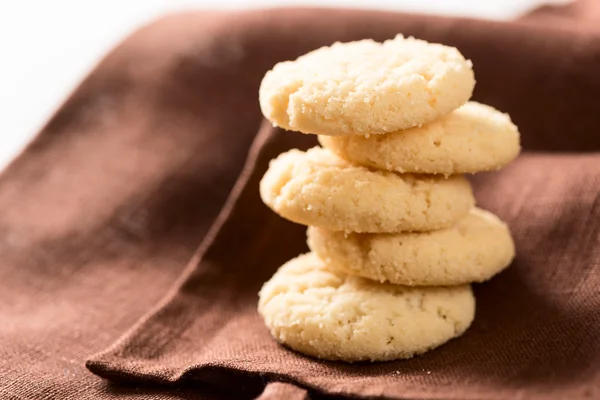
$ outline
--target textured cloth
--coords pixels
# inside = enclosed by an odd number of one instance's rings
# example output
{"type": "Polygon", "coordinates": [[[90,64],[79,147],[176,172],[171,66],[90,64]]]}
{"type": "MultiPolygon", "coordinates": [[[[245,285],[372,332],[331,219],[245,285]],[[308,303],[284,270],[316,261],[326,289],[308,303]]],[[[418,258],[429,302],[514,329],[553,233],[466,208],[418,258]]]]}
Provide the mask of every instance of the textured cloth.
{"type": "Polygon", "coordinates": [[[332,395],[470,399],[527,398],[600,398],[600,121],[600,36],[590,31],[523,21],[506,23],[376,12],[304,9],[224,13],[189,13],[169,16],[135,33],[106,57],[59,110],[31,145],[0,177],[0,399],[102,399],[123,396],[133,399],[276,398],[301,399],[332,395]],[[511,267],[491,281],[474,287],[478,303],[474,325],[464,336],[426,355],[408,361],[351,365],[311,360],[276,345],[256,313],[257,290],[283,262],[306,250],[304,227],[284,221],[260,202],[257,186],[270,158],[292,147],[307,148],[316,143],[315,137],[277,130],[262,122],[257,97],[261,76],[278,61],[295,57],[321,45],[369,37],[382,41],[398,33],[456,46],[473,61],[477,80],[475,99],[510,113],[523,134],[524,155],[504,170],[472,178],[479,205],[497,214],[510,225],[517,245],[517,258],[511,267]]]}

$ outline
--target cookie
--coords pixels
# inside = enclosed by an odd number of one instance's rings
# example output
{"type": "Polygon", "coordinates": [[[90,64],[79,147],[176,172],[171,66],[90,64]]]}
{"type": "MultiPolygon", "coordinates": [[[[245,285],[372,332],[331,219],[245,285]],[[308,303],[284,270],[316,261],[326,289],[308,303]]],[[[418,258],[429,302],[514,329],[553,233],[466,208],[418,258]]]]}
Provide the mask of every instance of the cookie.
{"type": "Polygon", "coordinates": [[[381,134],[422,125],[449,113],[463,104],[471,97],[475,82],[471,63],[455,48],[399,35],[393,39],[380,43],[370,40],[335,44],[315,50],[293,61],[280,62],[264,76],[259,91],[259,101],[263,115],[275,125],[290,130],[324,135],[371,134],[381,134]]]}
{"type": "Polygon", "coordinates": [[[347,162],[323,148],[316,147],[304,152],[294,149],[280,155],[272,161],[260,184],[260,195],[264,202],[279,215],[294,222],[306,225],[313,225],[331,230],[351,232],[382,232],[421,231],[448,227],[468,213],[475,203],[470,184],[464,177],[457,175],[447,178],[440,176],[422,176],[373,170],[347,162]]]}
{"type": "Polygon", "coordinates": [[[422,126],[384,135],[358,136],[319,136],[320,144],[342,158],[350,161],[375,168],[398,172],[454,174],[496,170],[504,166],[516,158],[520,151],[520,136],[517,127],[511,122],[510,117],[489,106],[473,102],[468,103],[442,118],[422,126]]]}
{"type": "Polygon", "coordinates": [[[323,260],[330,269],[379,281],[405,285],[456,285],[487,280],[508,266],[515,256],[515,247],[508,226],[493,214],[475,207],[468,215],[449,228],[421,233],[375,234],[347,234],[315,227],[308,227],[308,244],[311,250],[323,260]]]}
{"type": "Polygon", "coordinates": [[[451,339],[461,335],[469,326],[474,318],[475,300],[469,285],[446,287],[431,287],[417,288],[381,283],[331,270],[314,254],[310,253],[298,257],[284,264],[260,291],[258,310],[271,334],[279,342],[301,353],[323,359],[348,361],[382,361],[409,358],[441,345],[451,339]]]}

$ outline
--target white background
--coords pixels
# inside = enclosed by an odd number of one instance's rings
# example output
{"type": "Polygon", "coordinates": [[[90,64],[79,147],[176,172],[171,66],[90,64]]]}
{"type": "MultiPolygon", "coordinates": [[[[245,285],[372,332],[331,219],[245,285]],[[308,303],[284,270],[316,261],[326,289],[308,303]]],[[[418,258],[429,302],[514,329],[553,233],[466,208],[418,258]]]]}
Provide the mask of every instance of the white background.
{"type": "MultiPolygon", "coordinates": [[[[141,25],[167,12],[189,8],[243,8],[271,6],[309,5],[369,8],[465,16],[493,19],[511,19],[545,1],[542,0],[374,0],[370,1],[312,0],[296,1],[282,0],[106,0],[0,0],[0,169],[9,162],[43,125],[74,87],[106,52],[129,33],[141,25]]],[[[545,3],[564,3],[569,0],[549,0],[545,3]]]]}

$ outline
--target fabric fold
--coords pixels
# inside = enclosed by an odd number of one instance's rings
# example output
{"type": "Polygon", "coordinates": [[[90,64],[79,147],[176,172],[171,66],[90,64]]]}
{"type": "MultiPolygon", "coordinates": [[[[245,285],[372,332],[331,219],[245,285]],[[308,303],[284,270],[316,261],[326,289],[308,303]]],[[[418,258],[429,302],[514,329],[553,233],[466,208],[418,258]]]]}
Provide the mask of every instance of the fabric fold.
{"type": "Polygon", "coordinates": [[[281,399],[292,400],[307,400],[310,398],[305,390],[293,385],[288,383],[278,382],[268,383],[263,393],[256,400],[277,400],[281,399]]]}
{"type": "Polygon", "coordinates": [[[515,265],[492,281],[476,287],[479,315],[466,335],[431,353],[411,360],[379,364],[342,364],[317,361],[296,354],[277,345],[268,334],[256,312],[256,294],[262,283],[287,259],[305,250],[303,227],[284,221],[261,204],[256,188],[270,158],[291,146],[307,148],[307,137],[265,127],[258,138],[266,137],[254,164],[252,155],[245,171],[251,171],[239,195],[232,197],[233,205],[220,229],[179,291],[157,312],[114,347],[90,360],[87,365],[93,372],[113,380],[138,380],[171,384],[193,381],[226,385],[233,380],[243,385],[251,385],[259,379],[268,382],[284,380],[319,393],[332,395],[425,398],[447,397],[469,399],[508,397],[525,392],[529,398],[546,398],[551,393],[578,398],[597,391],[598,372],[596,368],[600,347],[595,339],[600,333],[597,286],[599,277],[595,266],[600,255],[595,244],[600,234],[598,201],[600,168],[600,155],[526,154],[505,171],[474,179],[476,193],[482,206],[502,216],[511,226],[519,250],[515,265]],[[588,249],[584,255],[578,248],[588,249]]]}

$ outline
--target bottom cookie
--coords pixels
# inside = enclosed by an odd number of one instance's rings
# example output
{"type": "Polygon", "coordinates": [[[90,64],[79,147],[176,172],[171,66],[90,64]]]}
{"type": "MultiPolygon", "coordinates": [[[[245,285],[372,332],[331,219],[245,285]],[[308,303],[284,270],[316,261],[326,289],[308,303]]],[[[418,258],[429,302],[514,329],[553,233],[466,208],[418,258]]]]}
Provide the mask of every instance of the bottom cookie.
{"type": "Polygon", "coordinates": [[[258,310],[270,332],[277,341],[301,353],[323,359],[348,361],[384,361],[409,358],[439,346],[451,339],[461,335],[471,324],[475,311],[475,301],[470,285],[447,287],[422,287],[418,288],[381,283],[331,270],[313,253],[308,253],[291,260],[282,266],[260,291],[258,310]]]}

